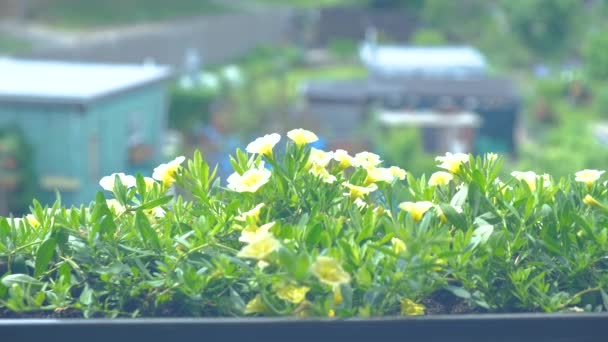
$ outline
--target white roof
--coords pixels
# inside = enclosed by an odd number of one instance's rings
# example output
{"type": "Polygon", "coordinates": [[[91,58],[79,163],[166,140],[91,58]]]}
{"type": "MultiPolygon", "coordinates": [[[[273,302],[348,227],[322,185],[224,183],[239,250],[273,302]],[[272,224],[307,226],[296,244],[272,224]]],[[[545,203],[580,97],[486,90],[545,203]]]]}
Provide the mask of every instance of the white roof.
{"type": "Polygon", "coordinates": [[[475,113],[471,112],[445,113],[440,113],[432,111],[384,111],[379,114],[378,118],[381,123],[391,126],[411,126],[434,127],[479,127],[482,121],[481,117],[475,113]]]}
{"type": "Polygon", "coordinates": [[[487,67],[486,58],[476,49],[466,46],[443,46],[437,47],[403,46],[383,45],[363,44],[360,50],[360,57],[364,64],[373,72],[389,76],[415,74],[419,76],[436,76],[440,77],[451,76],[455,77],[484,74],[487,67]]]}
{"type": "Polygon", "coordinates": [[[119,92],[131,89],[169,77],[171,73],[168,68],[150,65],[125,65],[73,63],[50,61],[37,61],[9,59],[0,59],[0,101],[4,99],[23,101],[63,103],[86,103],[95,99],[119,92]]]}

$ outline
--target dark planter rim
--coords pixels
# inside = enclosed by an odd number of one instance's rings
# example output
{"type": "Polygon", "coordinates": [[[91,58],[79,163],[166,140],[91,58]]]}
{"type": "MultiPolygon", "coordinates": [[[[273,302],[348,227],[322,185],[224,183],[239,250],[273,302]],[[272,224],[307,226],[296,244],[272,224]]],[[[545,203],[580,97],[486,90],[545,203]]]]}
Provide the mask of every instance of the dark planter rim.
{"type": "Polygon", "coordinates": [[[45,339],[67,341],[147,341],[204,341],[243,342],[247,340],[270,342],[275,341],[374,341],[386,340],[438,342],[517,341],[529,342],[608,341],[608,313],[563,313],[555,314],[533,313],[517,313],[513,314],[475,314],[372,318],[368,319],[356,318],[345,319],[333,318],[141,318],[95,319],[0,319],[0,336],[10,337],[14,341],[38,341],[45,339]]]}

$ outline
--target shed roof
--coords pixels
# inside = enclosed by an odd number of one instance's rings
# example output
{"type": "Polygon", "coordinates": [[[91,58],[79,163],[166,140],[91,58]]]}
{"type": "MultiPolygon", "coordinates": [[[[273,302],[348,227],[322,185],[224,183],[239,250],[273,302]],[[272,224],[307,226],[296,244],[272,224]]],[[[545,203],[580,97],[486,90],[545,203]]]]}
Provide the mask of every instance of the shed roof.
{"type": "Polygon", "coordinates": [[[487,67],[486,58],[477,50],[468,46],[444,46],[434,47],[414,46],[380,45],[365,43],[360,49],[360,57],[363,62],[373,74],[390,77],[398,76],[435,77],[473,77],[485,74],[487,67]]]}
{"type": "Polygon", "coordinates": [[[382,98],[388,95],[399,95],[403,96],[412,95],[439,98],[443,96],[493,98],[500,99],[510,102],[519,102],[519,92],[511,80],[503,78],[485,78],[458,80],[446,78],[447,79],[405,79],[390,81],[365,80],[333,81],[309,81],[302,90],[304,95],[310,99],[320,100],[354,102],[382,98]]]}
{"type": "Polygon", "coordinates": [[[164,80],[171,76],[171,70],[166,67],[150,65],[127,65],[105,64],[73,63],[54,61],[40,61],[9,59],[0,59],[0,102],[33,102],[63,104],[86,104],[101,98],[133,89],[155,82],[164,80]]]}

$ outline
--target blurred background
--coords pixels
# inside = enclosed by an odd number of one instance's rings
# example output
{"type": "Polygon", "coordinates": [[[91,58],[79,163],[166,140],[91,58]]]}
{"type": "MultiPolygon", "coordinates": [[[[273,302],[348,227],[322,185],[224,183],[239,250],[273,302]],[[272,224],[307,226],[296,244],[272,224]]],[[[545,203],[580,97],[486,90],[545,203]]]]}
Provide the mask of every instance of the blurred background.
{"type": "Polygon", "coordinates": [[[506,156],[505,174],[515,169],[550,173],[558,178],[584,168],[605,169],[608,158],[608,0],[170,0],[0,0],[0,214],[21,215],[34,198],[48,205],[59,195],[66,206],[89,202],[99,188],[98,179],[113,172],[140,173],[148,177],[157,164],[200,149],[207,160],[218,167],[223,180],[231,171],[227,156],[259,135],[302,127],[315,131],[321,138],[314,147],[330,150],[341,148],[353,153],[367,150],[381,154],[389,165],[398,165],[418,175],[434,170],[434,156],[447,152],[498,153],[506,156]]]}

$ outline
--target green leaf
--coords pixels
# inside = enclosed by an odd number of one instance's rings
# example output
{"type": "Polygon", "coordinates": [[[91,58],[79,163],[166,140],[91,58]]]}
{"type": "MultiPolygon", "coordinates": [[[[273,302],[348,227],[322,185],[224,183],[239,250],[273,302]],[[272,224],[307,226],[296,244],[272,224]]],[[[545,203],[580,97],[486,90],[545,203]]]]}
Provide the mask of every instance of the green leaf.
{"type": "Polygon", "coordinates": [[[157,234],[151,226],[145,214],[141,211],[137,211],[135,221],[136,230],[139,232],[142,239],[145,243],[155,249],[160,249],[160,243],[157,234]]]}
{"type": "Polygon", "coordinates": [[[141,174],[138,173],[136,176],[136,185],[137,191],[141,197],[142,200],[146,198],[146,193],[147,189],[146,184],[144,178],[141,174]]]}
{"type": "Polygon", "coordinates": [[[464,288],[455,286],[448,285],[444,287],[446,288],[445,289],[449,291],[456,296],[460,298],[466,299],[470,299],[471,297],[471,293],[465,289],[464,288]]]}
{"type": "Polygon", "coordinates": [[[455,227],[460,230],[465,230],[469,227],[463,215],[459,214],[451,205],[441,204],[440,205],[441,210],[448,221],[455,227]]]}
{"type": "Polygon", "coordinates": [[[486,243],[490,237],[493,232],[494,228],[492,225],[488,224],[485,224],[481,225],[473,231],[473,233],[470,244],[467,248],[468,249],[472,249],[478,246],[478,245],[486,243]]]}
{"type": "Polygon", "coordinates": [[[2,217],[0,217],[0,251],[9,248],[11,232],[11,228],[6,218],[2,217]]]}
{"type": "Polygon", "coordinates": [[[47,270],[50,261],[54,253],[57,242],[55,238],[48,238],[42,242],[42,243],[39,247],[36,254],[35,264],[34,277],[39,277],[43,272],[47,270]]]}
{"type": "Polygon", "coordinates": [[[166,204],[172,200],[173,196],[168,195],[170,196],[165,196],[145,203],[138,207],[133,210],[146,210],[158,207],[166,204]]]}
{"type": "Polygon", "coordinates": [[[452,206],[457,207],[462,207],[465,203],[467,199],[468,193],[468,187],[465,183],[462,187],[453,197],[450,203],[452,206]]]}
{"type": "Polygon", "coordinates": [[[2,278],[1,283],[8,288],[10,288],[13,284],[24,285],[42,285],[42,282],[41,282],[30,276],[26,274],[12,274],[6,276],[2,278]]]}
{"type": "Polygon", "coordinates": [[[603,303],[605,310],[608,310],[608,294],[602,289],[600,289],[600,291],[603,303]]]}
{"type": "Polygon", "coordinates": [[[81,303],[86,306],[90,306],[93,303],[94,299],[94,291],[87,285],[86,285],[79,298],[80,303],[81,303]]]}
{"type": "Polygon", "coordinates": [[[321,224],[316,224],[308,229],[306,233],[305,240],[308,246],[315,246],[321,239],[321,235],[323,231],[323,228],[321,224]]]}

